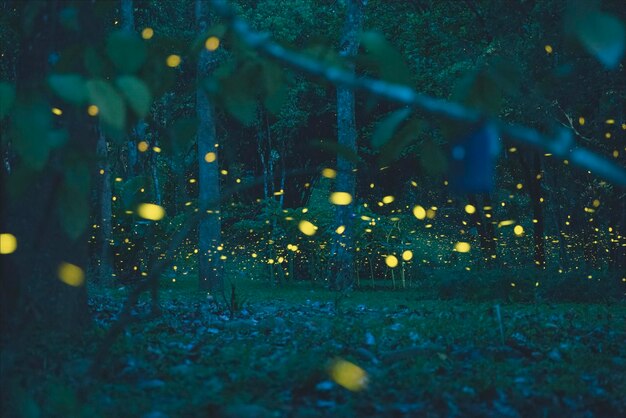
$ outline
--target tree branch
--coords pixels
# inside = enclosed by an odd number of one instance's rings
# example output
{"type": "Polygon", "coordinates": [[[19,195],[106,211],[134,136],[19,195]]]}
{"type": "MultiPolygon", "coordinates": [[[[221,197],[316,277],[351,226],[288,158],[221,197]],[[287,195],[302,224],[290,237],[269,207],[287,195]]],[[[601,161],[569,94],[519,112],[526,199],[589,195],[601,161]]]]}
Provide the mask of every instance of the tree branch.
{"type": "MultiPolygon", "coordinates": [[[[226,0],[210,0],[216,13],[227,21],[233,30],[245,44],[261,53],[300,71],[323,78],[334,84],[358,90],[362,90],[384,99],[421,110],[430,114],[470,124],[476,123],[489,118],[480,112],[452,102],[421,94],[407,86],[395,84],[372,78],[354,76],[340,68],[331,66],[302,54],[290,51],[272,41],[269,34],[256,32],[243,20],[237,16],[234,10],[226,0]]],[[[561,129],[554,138],[548,137],[533,129],[523,126],[510,124],[497,119],[492,121],[502,135],[517,143],[547,151],[583,169],[588,170],[618,185],[626,186],[626,169],[592,151],[575,145],[571,130],[561,129]]]]}

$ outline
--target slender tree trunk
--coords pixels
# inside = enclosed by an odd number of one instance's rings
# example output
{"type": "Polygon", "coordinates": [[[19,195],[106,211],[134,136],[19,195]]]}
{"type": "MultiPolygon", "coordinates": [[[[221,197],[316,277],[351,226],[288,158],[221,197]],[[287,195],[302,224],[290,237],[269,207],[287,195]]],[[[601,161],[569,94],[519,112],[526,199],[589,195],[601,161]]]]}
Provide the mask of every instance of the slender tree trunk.
{"type": "MultiPolygon", "coordinates": [[[[332,278],[334,288],[341,290],[351,288],[354,280],[354,203],[347,205],[340,205],[336,206],[335,222],[337,227],[341,225],[345,226],[344,233],[338,236],[333,248],[334,262],[332,266],[334,274],[332,278]]],[[[346,149],[357,152],[357,135],[355,119],[355,100],[353,90],[343,87],[337,87],[337,111],[338,145],[346,149]]],[[[347,11],[340,43],[340,54],[345,58],[350,59],[358,54],[359,40],[363,22],[364,10],[367,0],[347,0],[347,11]]],[[[342,156],[337,155],[337,164],[336,191],[349,193],[354,199],[356,186],[355,164],[342,156]]],[[[350,71],[355,72],[353,67],[350,63],[350,71]]]]}
{"type": "Polygon", "coordinates": [[[97,146],[97,152],[100,162],[99,174],[100,184],[100,197],[99,242],[98,255],[99,259],[98,278],[101,283],[107,284],[111,280],[113,272],[113,265],[111,244],[112,230],[112,196],[111,171],[108,153],[108,147],[106,139],[101,129],[99,129],[99,136],[97,146]]]}
{"type": "MultiPolygon", "coordinates": [[[[210,163],[205,160],[206,154],[210,152],[217,154],[217,142],[214,110],[207,93],[199,82],[196,95],[196,109],[199,122],[197,138],[199,169],[199,208],[203,216],[199,226],[199,284],[200,288],[214,293],[223,291],[222,266],[219,253],[217,249],[221,239],[221,226],[219,208],[219,199],[220,195],[219,180],[218,159],[210,163]]],[[[208,75],[213,62],[210,52],[203,48],[198,63],[197,76],[199,81],[204,77],[208,75]]],[[[206,30],[208,18],[206,4],[201,0],[196,0],[196,17],[199,34],[206,30]]]]}

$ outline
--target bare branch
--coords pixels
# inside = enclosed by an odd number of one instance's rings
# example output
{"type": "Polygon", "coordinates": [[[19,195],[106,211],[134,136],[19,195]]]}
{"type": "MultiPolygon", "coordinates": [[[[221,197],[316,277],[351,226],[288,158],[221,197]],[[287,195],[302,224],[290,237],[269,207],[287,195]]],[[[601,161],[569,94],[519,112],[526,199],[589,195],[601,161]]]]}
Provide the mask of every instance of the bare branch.
{"type": "MultiPolygon", "coordinates": [[[[400,104],[412,107],[436,116],[472,124],[488,119],[486,115],[456,103],[421,94],[409,87],[367,77],[356,77],[340,68],[331,66],[302,54],[290,51],[272,41],[269,34],[256,32],[243,20],[237,16],[234,10],[226,0],[210,0],[215,12],[227,21],[235,32],[246,45],[293,68],[312,75],[321,77],[337,85],[365,91],[384,99],[400,104]]],[[[528,127],[509,124],[500,120],[493,121],[502,135],[515,142],[547,151],[579,167],[592,172],[618,185],[626,186],[626,169],[605,158],[585,148],[574,145],[572,130],[560,130],[554,139],[528,127]]]]}

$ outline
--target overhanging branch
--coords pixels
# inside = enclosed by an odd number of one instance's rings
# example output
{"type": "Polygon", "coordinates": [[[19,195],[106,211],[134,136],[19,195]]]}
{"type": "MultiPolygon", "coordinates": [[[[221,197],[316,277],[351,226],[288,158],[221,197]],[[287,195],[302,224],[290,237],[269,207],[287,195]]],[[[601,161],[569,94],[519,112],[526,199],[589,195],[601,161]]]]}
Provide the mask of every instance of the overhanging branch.
{"type": "MultiPolygon", "coordinates": [[[[210,0],[215,12],[227,21],[233,30],[245,44],[261,53],[303,72],[324,78],[334,84],[365,91],[384,99],[415,108],[430,114],[470,124],[478,122],[487,117],[481,113],[456,103],[421,94],[409,87],[367,77],[356,77],[340,68],[331,66],[301,54],[286,49],[272,41],[269,34],[256,32],[242,19],[238,17],[228,2],[224,0],[210,0]]],[[[544,150],[579,167],[592,172],[618,185],[626,186],[626,169],[598,154],[583,147],[576,147],[570,130],[562,130],[556,138],[550,138],[533,129],[523,126],[509,124],[500,120],[493,121],[502,135],[515,142],[544,150]]]]}

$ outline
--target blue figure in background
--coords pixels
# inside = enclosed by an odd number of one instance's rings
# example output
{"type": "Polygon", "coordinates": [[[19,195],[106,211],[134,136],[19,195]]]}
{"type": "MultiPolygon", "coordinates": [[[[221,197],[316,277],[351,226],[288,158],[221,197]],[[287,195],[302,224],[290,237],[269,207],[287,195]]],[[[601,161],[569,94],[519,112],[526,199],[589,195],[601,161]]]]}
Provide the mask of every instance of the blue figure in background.
{"type": "Polygon", "coordinates": [[[483,193],[491,191],[494,185],[494,181],[495,159],[499,151],[499,141],[497,129],[493,124],[488,123],[484,123],[467,136],[463,137],[453,145],[451,150],[450,179],[451,186],[458,191],[464,193],[483,193]]]}

